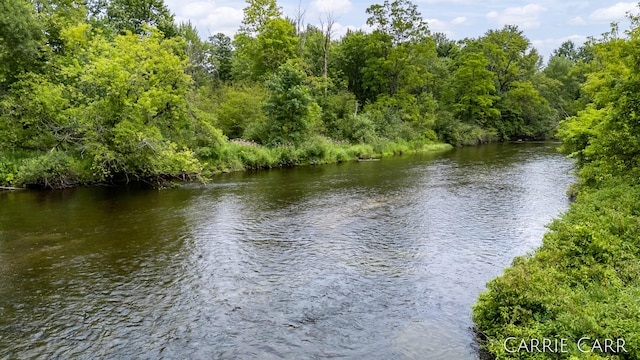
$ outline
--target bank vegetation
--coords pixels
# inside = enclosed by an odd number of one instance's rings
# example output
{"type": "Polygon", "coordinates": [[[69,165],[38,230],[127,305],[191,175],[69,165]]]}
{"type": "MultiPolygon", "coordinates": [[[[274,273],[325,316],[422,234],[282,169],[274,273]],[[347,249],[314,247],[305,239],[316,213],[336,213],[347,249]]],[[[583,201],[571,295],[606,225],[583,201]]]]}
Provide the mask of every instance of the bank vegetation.
{"type": "Polygon", "coordinates": [[[640,359],[640,66],[640,17],[629,15],[633,26],[622,34],[614,25],[612,31],[593,41],[591,46],[593,57],[581,89],[590,101],[577,114],[561,121],[558,134],[563,140],[562,150],[577,162],[578,183],[571,191],[576,200],[565,214],[551,224],[540,248],[528,256],[519,257],[503,275],[491,281],[475,306],[474,317],[478,332],[486,348],[499,359],[640,359]],[[530,349],[505,348],[505,342],[510,336],[529,345],[532,339],[566,340],[566,352],[530,349]],[[616,346],[605,347],[606,342],[610,344],[624,343],[624,350],[616,346]]]}
{"type": "Polygon", "coordinates": [[[333,29],[336,19],[325,13],[320,24],[305,24],[303,12],[288,18],[274,0],[247,0],[242,24],[233,38],[218,32],[203,40],[191,23],[177,23],[162,0],[0,0],[0,151],[0,186],[59,188],[81,185],[145,182],[157,187],[171,180],[202,180],[220,172],[345,161],[505,140],[552,137],[560,120],[575,114],[586,104],[578,89],[591,56],[589,45],[578,48],[571,42],[564,43],[544,67],[542,57],[516,25],[487,31],[483,36],[455,41],[432,31],[410,0],[385,1],[367,8],[369,32],[351,31],[338,38],[333,29]]]}

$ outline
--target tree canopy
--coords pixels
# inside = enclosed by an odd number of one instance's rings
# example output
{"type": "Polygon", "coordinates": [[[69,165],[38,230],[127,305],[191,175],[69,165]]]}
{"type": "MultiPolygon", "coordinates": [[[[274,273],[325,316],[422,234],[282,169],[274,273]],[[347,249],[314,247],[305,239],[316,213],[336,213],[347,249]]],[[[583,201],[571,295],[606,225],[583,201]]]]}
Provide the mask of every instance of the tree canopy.
{"type": "MultiPolygon", "coordinates": [[[[568,41],[557,50],[545,69],[540,56],[517,25],[494,29],[477,38],[454,41],[440,33],[432,34],[425,19],[410,0],[385,0],[366,9],[371,32],[351,31],[336,39],[332,26],[336,20],[326,14],[319,27],[303,24],[301,8],[295,20],[285,17],[276,0],[246,0],[242,24],[233,37],[217,32],[204,39],[192,23],[177,23],[163,0],[51,0],[47,1],[1,0],[0,7],[7,16],[0,19],[0,150],[7,160],[0,162],[0,178],[4,183],[55,186],[137,179],[154,181],[189,176],[195,177],[229,168],[272,166],[313,160],[297,153],[313,143],[308,154],[343,157],[354,148],[351,156],[384,152],[398,143],[421,144],[443,141],[457,146],[512,139],[529,139],[553,136],[560,120],[585,112],[600,113],[606,110],[596,106],[585,107],[591,95],[582,88],[602,86],[588,74],[604,63],[590,46],[577,47],[568,41]],[[339,147],[339,152],[319,151],[319,147],[339,147]],[[255,151],[276,152],[260,158],[255,151]]],[[[581,145],[586,135],[576,135],[574,142],[581,145]]]]}

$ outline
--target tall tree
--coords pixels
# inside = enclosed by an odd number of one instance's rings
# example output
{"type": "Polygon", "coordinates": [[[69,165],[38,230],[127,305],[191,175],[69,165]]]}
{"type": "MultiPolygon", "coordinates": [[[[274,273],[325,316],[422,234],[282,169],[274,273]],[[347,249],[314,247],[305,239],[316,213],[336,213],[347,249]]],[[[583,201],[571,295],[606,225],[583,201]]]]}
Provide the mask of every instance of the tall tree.
{"type": "Polygon", "coordinates": [[[420,89],[424,84],[428,76],[424,60],[436,55],[434,42],[428,37],[429,33],[426,22],[418,11],[416,5],[407,0],[398,0],[391,2],[386,0],[382,5],[378,4],[370,6],[367,10],[369,17],[366,23],[375,28],[367,49],[369,54],[364,72],[366,87],[375,93],[392,96],[399,91],[412,91],[408,88],[420,89]]]}
{"type": "Polygon", "coordinates": [[[294,25],[281,17],[282,13],[275,0],[246,0],[247,5],[244,9],[244,17],[239,31],[234,38],[235,55],[233,61],[233,78],[239,80],[260,80],[268,71],[272,71],[285,61],[290,55],[289,46],[294,44],[294,54],[297,41],[294,25]],[[275,60],[275,65],[269,62],[275,60]]]}
{"type": "Polygon", "coordinates": [[[276,0],[246,0],[247,6],[243,9],[244,15],[239,32],[251,37],[254,37],[263,31],[269,21],[278,18],[282,16],[282,11],[280,7],[278,7],[276,0]]]}
{"type": "Polygon", "coordinates": [[[269,122],[268,139],[268,144],[300,144],[307,138],[320,113],[318,105],[313,101],[304,72],[294,62],[290,61],[282,65],[268,82],[269,96],[265,103],[264,110],[269,122]]]}
{"type": "Polygon", "coordinates": [[[254,67],[253,74],[254,78],[259,78],[264,75],[273,73],[278,67],[296,56],[296,49],[298,38],[295,33],[295,29],[293,25],[289,20],[280,18],[268,20],[262,31],[257,38],[257,52],[254,59],[254,67]]]}
{"type": "Polygon", "coordinates": [[[465,121],[483,126],[490,126],[495,118],[500,116],[499,112],[494,106],[495,102],[499,99],[495,94],[494,74],[486,68],[489,66],[489,61],[481,52],[472,52],[465,55],[462,63],[456,71],[454,75],[455,79],[455,87],[457,95],[456,110],[460,118],[465,121]]]}
{"type": "Polygon", "coordinates": [[[496,74],[496,90],[500,93],[505,93],[509,88],[512,82],[525,80],[530,78],[539,68],[541,63],[541,58],[530,42],[516,26],[508,25],[500,30],[489,30],[479,41],[489,62],[488,69],[496,74]]]}
{"type": "Polygon", "coordinates": [[[407,42],[420,42],[429,35],[427,23],[422,17],[415,4],[408,0],[396,0],[392,2],[385,0],[383,4],[375,4],[367,8],[366,12],[369,16],[367,20],[367,24],[374,27],[375,31],[385,34],[391,37],[392,43],[396,45],[407,42]]]}
{"type": "Polygon", "coordinates": [[[218,33],[209,37],[209,43],[211,44],[213,61],[215,66],[215,71],[220,80],[227,81],[232,79],[232,64],[233,50],[231,40],[229,37],[222,33],[218,33]]]}
{"type": "Polygon", "coordinates": [[[135,34],[139,34],[144,32],[144,26],[156,27],[163,32],[165,37],[171,37],[177,35],[177,28],[174,23],[174,17],[166,5],[163,0],[109,0],[106,9],[106,20],[108,25],[113,27],[119,33],[129,31],[135,34]]]}
{"type": "Polygon", "coordinates": [[[196,29],[191,22],[179,24],[178,31],[179,35],[186,40],[185,43],[186,47],[185,51],[189,59],[189,64],[187,68],[187,72],[193,79],[197,88],[211,83],[215,77],[216,67],[213,57],[213,48],[211,44],[207,42],[203,42],[200,38],[196,29]]]}
{"type": "Polygon", "coordinates": [[[28,0],[0,0],[0,22],[0,96],[5,92],[9,84],[13,83],[18,77],[26,72],[35,70],[43,60],[44,37],[42,24],[35,18],[34,7],[28,0]]]}

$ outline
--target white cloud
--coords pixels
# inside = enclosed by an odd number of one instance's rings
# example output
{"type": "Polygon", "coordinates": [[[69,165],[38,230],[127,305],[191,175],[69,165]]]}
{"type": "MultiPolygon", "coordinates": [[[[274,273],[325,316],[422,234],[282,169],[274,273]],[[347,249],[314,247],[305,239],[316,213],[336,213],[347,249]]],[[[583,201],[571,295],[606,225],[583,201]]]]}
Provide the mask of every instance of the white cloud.
{"type": "Polygon", "coordinates": [[[366,24],[360,26],[348,25],[343,25],[339,22],[335,22],[332,28],[333,36],[332,34],[332,39],[338,39],[342,37],[346,34],[348,30],[355,31],[361,30],[366,33],[369,33],[373,31],[372,27],[366,24]]]}
{"type": "Polygon", "coordinates": [[[353,5],[350,0],[314,0],[311,4],[312,8],[317,11],[321,13],[344,14],[346,14],[353,10],[353,5]]]}
{"type": "Polygon", "coordinates": [[[637,3],[631,2],[619,2],[612,6],[605,8],[601,8],[597,9],[590,14],[589,17],[590,20],[602,22],[608,22],[616,20],[623,19],[629,11],[637,10],[637,3]]]}
{"type": "Polygon", "coordinates": [[[172,9],[176,16],[176,22],[185,22],[190,21],[199,31],[201,37],[205,38],[216,33],[221,32],[229,36],[235,34],[242,21],[244,14],[242,9],[225,6],[218,6],[213,2],[200,1],[198,2],[176,4],[172,9]]]}
{"type": "Polygon", "coordinates": [[[486,14],[487,19],[494,21],[502,25],[516,25],[521,29],[531,29],[540,27],[541,23],[539,18],[541,14],[547,11],[546,7],[536,4],[528,4],[521,7],[513,7],[504,9],[502,12],[492,11],[486,14]]]}
{"type": "Polygon", "coordinates": [[[467,19],[466,17],[455,17],[451,22],[451,24],[455,25],[459,25],[464,23],[468,20],[467,19]]]}
{"type": "Polygon", "coordinates": [[[433,32],[441,32],[445,30],[448,30],[449,24],[445,21],[440,20],[435,18],[433,19],[425,19],[428,25],[428,28],[433,32]]]}
{"type": "Polygon", "coordinates": [[[448,37],[452,37],[453,35],[451,23],[437,19],[433,18],[435,19],[425,19],[428,25],[429,30],[433,33],[442,33],[446,35],[448,37]]]}
{"type": "Polygon", "coordinates": [[[576,16],[568,21],[569,24],[572,25],[579,25],[577,26],[585,25],[587,24],[586,20],[585,20],[580,16],[576,16]]]}

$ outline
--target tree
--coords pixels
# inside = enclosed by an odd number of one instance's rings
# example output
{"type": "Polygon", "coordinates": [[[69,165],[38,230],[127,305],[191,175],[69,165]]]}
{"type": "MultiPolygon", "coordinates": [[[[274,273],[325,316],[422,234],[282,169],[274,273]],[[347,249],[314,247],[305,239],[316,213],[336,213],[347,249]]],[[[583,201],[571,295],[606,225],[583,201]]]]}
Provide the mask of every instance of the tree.
{"type": "Polygon", "coordinates": [[[364,86],[374,93],[368,96],[368,100],[373,100],[376,95],[383,94],[393,96],[399,91],[413,91],[420,92],[425,83],[428,76],[425,60],[436,56],[434,41],[428,38],[429,33],[426,22],[422,18],[415,5],[407,0],[399,0],[390,2],[386,0],[383,5],[372,5],[366,10],[370,16],[366,23],[375,28],[367,45],[367,62],[364,71],[364,86]]]}
{"type": "Polygon", "coordinates": [[[34,15],[34,6],[25,0],[0,0],[0,13],[4,15],[0,17],[0,96],[4,93],[8,86],[24,73],[35,70],[40,66],[44,56],[43,50],[44,44],[43,28],[34,15]]]}
{"type": "Polygon", "coordinates": [[[640,174],[640,86],[640,68],[637,63],[640,56],[640,16],[629,16],[632,26],[626,39],[615,36],[617,28],[613,28],[611,33],[592,45],[594,59],[591,65],[593,70],[588,76],[583,88],[590,96],[592,102],[583,111],[579,111],[577,116],[568,118],[561,123],[559,133],[563,140],[563,149],[576,159],[581,168],[580,173],[583,182],[596,187],[605,183],[613,177],[626,177],[636,184],[640,174]]]}
{"type": "Polygon", "coordinates": [[[538,69],[541,63],[541,59],[536,50],[532,48],[530,42],[516,26],[508,25],[500,30],[491,30],[486,33],[485,36],[479,39],[479,44],[482,48],[487,59],[489,60],[488,69],[496,74],[496,89],[499,94],[505,93],[509,88],[512,82],[525,80],[530,78],[538,69]]]}
{"type": "Polygon", "coordinates": [[[193,78],[196,87],[200,87],[206,84],[210,84],[215,77],[216,71],[216,64],[214,63],[213,48],[212,44],[202,41],[199,36],[195,27],[190,22],[179,24],[178,31],[179,35],[184,38],[186,47],[185,51],[189,59],[189,65],[186,72],[193,78]]]}
{"type": "Polygon", "coordinates": [[[196,138],[195,125],[186,115],[186,93],[191,80],[185,72],[186,59],[180,55],[184,46],[181,38],[166,39],[156,30],[147,27],[148,36],[130,34],[117,36],[112,43],[100,36],[91,35],[87,24],[65,30],[63,34],[66,52],[56,59],[55,66],[64,82],[59,81],[55,74],[31,75],[17,83],[12,94],[12,117],[19,120],[21,129],[28,138],[21,146],[39,150],[62,151],[87,160],[93,182],[120,178],[133,179],[150,179],[187,173],[198,173],[199,165],[192,152],[186,149],[191,140],[196,138]]]}
{"type": "Polygon", "coordinates": [[[323,35],[324,39],[322,47],[323,53],[323,68],[322,75],[326,80],[328,73],[328,69],[329,55],[331,42],[331,38],[333,34],[333,27],[335,23],[335,19],[331,13],[326,15],[326,21],[321,19],[321,27],[323,31],[323,35]]]}
{"type": "Polygon", "coordinates": [[[408,42],[414,43],[423,41],[429,34],[427,23],[422,17],[418,10],[416,5],[407,0],[396,0],[392,2],[385,0],[383,4],[375,4],[370,6],[365,12],[370,15],[367,20],[367,24],[374,27],[375,31],[385,34],[391,37],[392,43],[395,45],[408,42]]]}
{"type": "Polygon", "coordinates": [[[126,30],[138,35],[143,32],[145,26],[156,27],[163,33],[165,37],[171,37],[177,35],[177,29],[174,23],[174,17],[165,4],[163,0],[109,0],[106,9],[106,16],[105,20],[108,26],[113,27],[117,33],[123,34],[126,30]]]}
{"type": "Polygon", "coordinates": [[[297,37],[294,25],[288,20],[281,18],[281,11],[274,0],[247,0],[247,5],[244,9],[244,16],[240,30],[235,36],[234,43],[236,50],[233,65],[233,79],[244,80],[249,79],[254,81],[265,78],[287,60],[296,55],[297,37]]]}
{"type": "Polygon", "coordinates": [[[580,101],[581,95],[580,87],[585,79],[580,73],[578,66],[568,57],[560,55],[555,55],[549,61],[542,73],[549,79],[553,80],[557,83],[552,86],[551,92],[546,97],[563,118],[576,115],[578,110],[586,105],[580,101]]]}
{"type": "Polygon", "coordinates": [[[308,25],[304,31],[300,34],[299,38],[304,40],[304,46],[298,44],[301,51],[301,58],[306,67],[306,71],[311,75],[318,77],[322,77],[324,73],[324,46],[326,39],[321,29],[312,25],[308,25]]]}
{"type": "Polygon", "coordinates": [[[338,45],[337,54],[337,66],[341,75],[346,83],[349,91],[353,92],[359,102],[364,103],[368,98],[373,98],[365,87],[364,82],[364,70],[366,62],[369,57],[366,51],[371,36],[359,30],[355,31],[348,30],[346,34],[338,45]]]}
{"type": "Polygon", "coordinates": [[[256,79],[268,74],[275,72],[278,67],[296,56],[296,48],[298,39],[295,33],[295,29],[292,23],[285,19],[279,18],[268,20],[262,31],[257,38],[257,52],[254,59],[254,68],[253,75],[256,79]]]}
{"type": "Polygon", "coordinates": [[[264,109],[268,123],[268,144],[272,145],[281,144],[301,144],[309,135],[311,129],[320,114],[318,105],[313,100],[309,88],[306,84],[306,76],[295,62],[289,61],[281,66],[268,82],[269,95],[265,103],[264,109]]]}
{"type": "Polygon", "coordinates": [[[556,115],[545,98],[541,96],[539,92],[529,80],[522,82],[514,82],[511,87],[502,100],[502,105],[503,109],[501,112],[503,122],[498,128],[500,135],[504,138],[509,138],[515,136],[534,138],[544,137],[556,123],[556,115]]]}
{"type": "Polygon", "coordinates": [[[265,27],[270,20],[273,20],[282,16],[282,11],[277,5],[276,0],[246,0],[247,6],[243,9],[244,15],[239,32],[240,33],[250,37],[254,37],[263,32],[265,27]]]}
{"type": "Polygon", "coordinates": [[[231,41],[229,37],[222,33],[218,33],[208,38],[211,45],[212,56],[215,67],[215,71],[219,79],[223,81],[228,81],[232,79],[232,65],[233,51],[231,41]]]}
{"type": "Polygon", "coordinates": [[[494,107],[494,103],[500,98],[495,95],[495,74],[488,70],[489,61],[482,53],[476,52],[465,54],[462,63],[456,71],[454,75],[455,87],[457,95],[457,99],[455,107],[456,112],[461,119],[470,123],[475,123],[482,126],[490,126],[495,118],[500,116],[500,112],[494,107]]]}
{"type": "Polygon", "coordinates": [[[217,118],[217,125],[230,139],[241,138],[260,142],[264,144],[264,127],[266,120],[263,110],[263,105],[265,98],[265,92],[264,88],[260,86],[248,87],[225,87],[222,99],[216,109],[215,114],[217,118]]]}

